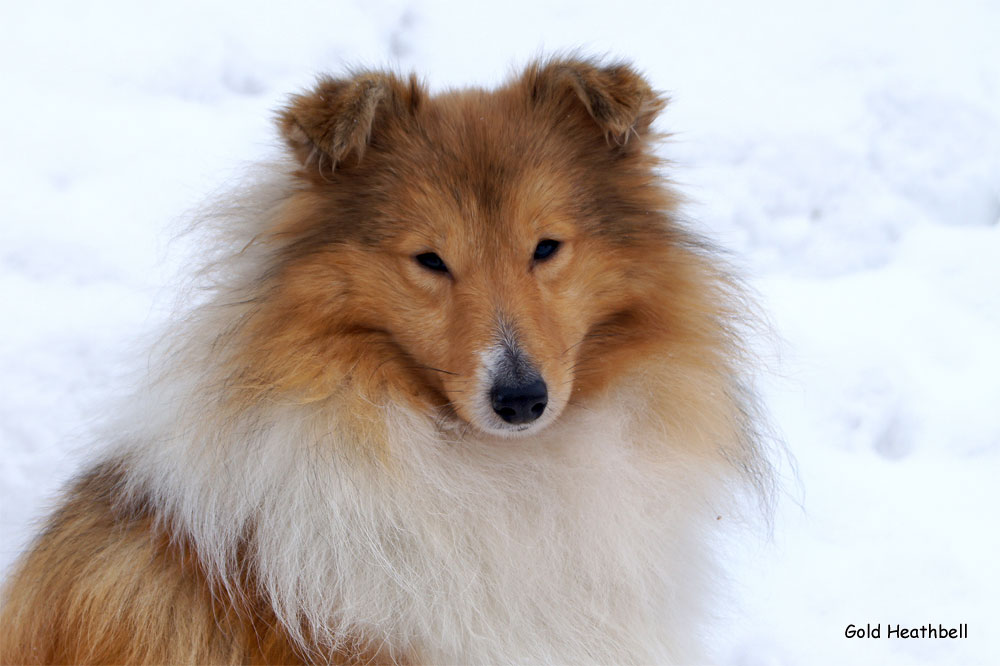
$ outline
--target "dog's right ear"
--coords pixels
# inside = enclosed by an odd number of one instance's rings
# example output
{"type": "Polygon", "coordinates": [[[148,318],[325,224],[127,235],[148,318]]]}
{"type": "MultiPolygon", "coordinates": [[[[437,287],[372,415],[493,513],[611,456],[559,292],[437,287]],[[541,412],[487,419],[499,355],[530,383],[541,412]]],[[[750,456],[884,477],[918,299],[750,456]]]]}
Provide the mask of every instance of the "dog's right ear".
{"type": "Polygon", "coordinates": [[[313,90],[307,93],[293,96],[286,108],[278,116],[279,129],[294,156],[304,167],[315,166],[321,176],[343,165],[360,160],[373,135],[393,119],[413,115],[424,94],[414,74],[404,81],[393,74],[380,72],[362,72],[349,79],[322,78],[313,90]]]}

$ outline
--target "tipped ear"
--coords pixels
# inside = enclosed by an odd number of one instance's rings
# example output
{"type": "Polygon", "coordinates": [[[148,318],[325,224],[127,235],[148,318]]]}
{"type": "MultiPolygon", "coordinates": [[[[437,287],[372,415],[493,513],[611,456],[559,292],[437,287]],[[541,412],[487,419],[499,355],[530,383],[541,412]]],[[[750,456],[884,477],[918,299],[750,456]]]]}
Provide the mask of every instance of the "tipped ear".
{"type": "Polygon", "coordinates": [[[586,60],[553,60],[529,66],[523,78],[536,104],[565,103],[568,98],[575,104],[581,103],[602,132],[619,144],[625,144],[631,134],[642,135],[647,133],[652,122],[668,101],[655,92],[643,77],[627,64],[617,63],[605,66],[586,60]]]}
{"type": "Polygon", "coordinates": [[[305,166],[317,162],[321,172],[326,169],[332,170],[350,157],[360,160],[377,126],[391,117],[412,114],[420,103],[423,93],[414,75],[404,82],[390,73],[366,72],[349,79],[322,78],[313,90],[307,93],[293,96],[286,108],[278,116],[278,126],[287,144],[299,162],[305,166]]]}

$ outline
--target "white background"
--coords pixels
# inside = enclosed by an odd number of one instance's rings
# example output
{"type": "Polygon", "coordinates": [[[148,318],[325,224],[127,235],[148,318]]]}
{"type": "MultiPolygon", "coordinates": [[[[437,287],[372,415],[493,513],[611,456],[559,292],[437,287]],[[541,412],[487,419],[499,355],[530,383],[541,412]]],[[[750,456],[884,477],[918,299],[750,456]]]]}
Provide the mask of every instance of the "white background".
{"type": "Polygon", "coordinates": [[[733,252],[783,340],[765,390],[775,420],[798,464],[797,478],[788,468],[774,535],[740,551],[733,567],[735,595],[712,642],[723,664],[993,663],[1000,658],[1000,519],[1000,2],[674,2],[565,3],[513,0],[492,4],[384,0],[345,2],[173,2],[168,3],[3,2],[0,12],[0,571],[20,553],[55,492],[86,456],[89,431],[112,393],[127,390],[128,350],[163,319],[177,265],[195,250],[170,241],[186,211],[276,147],[271,111],[322,71],[342,72],[348,65],[392,66],[421,73],[432,88],[496,84],[535,55],[568,48],[629,58],[674,99],[659,126],[675,135],[665,149],[697,227],[733,252]],[[847,624],[970,624],[968,640],[847,640],[847,624]]]}

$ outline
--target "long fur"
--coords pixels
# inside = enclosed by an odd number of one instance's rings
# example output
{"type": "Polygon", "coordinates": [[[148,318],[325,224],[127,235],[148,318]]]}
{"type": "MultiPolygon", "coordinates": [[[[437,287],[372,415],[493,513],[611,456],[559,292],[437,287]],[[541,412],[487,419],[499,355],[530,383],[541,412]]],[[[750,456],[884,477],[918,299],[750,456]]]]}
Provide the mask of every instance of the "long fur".
{"type": "MultiPolygon", "coordinates": [[[[416,83],[362,76],[363,104],[341,104],[364,115],[364,141],[341,135],[353,126],[342,118],[315,134],[330,146],[310,143],[310,129],[285,118],[285,133],[299,162],[279,161],[205,216],[217,249],[196,283],[195,305],[153,353],[151,376],[106,435],[111,442],[95,468],[66,499],[64,510],[102,518],[95,552],[115,554],[115,568],[41,565],[40,549],[73,549],[73,541],[57,535],[88,533],[55,520],[7,586],[0,657],[4,661],[111,660],[236,662],[294,660],[322,663],[691,663],[703,660],[701,633],[718,575],[713,545],[749,487],[766,497],[769,475],[740,337],[747,310],[739,289],[704,245],[667,215],[670,266],[655,268],[670,278],[669,308],[680,320],[653,342],[631,343],[629,360],[590,370],[609,378],[566,404],[555,422],[530,437],[498,440],[457,417],[449,406],[417,401],[378,364],[350,363],[331,380],[312,374],[312,362],[324,362],[296,346],[294,388],[281,388],[269,373],[240,370],[282,277],[282,266],[304,241],[288,224],[303,217],[301,163],[318,181],[337,178],[346,150],[360,153],[369,138],[376,100],[396,98],[401,114],[421,104],[416,83]],[[126,542],[149,561],[172,563],[163,577],[191,581],[192,591],[171,596],[194,625],[212,617],[205,638],[159,635],[180,625],[165,609],[136,605],[136,593],[118,599],[97,590],[130,563],[126,542]],[[45,596],[58,601],[67,620],[54,619],[42,605],[45,596]],[[71,600],[52,591],[69,580],[81,589],[71,600]],[[82,625],[82,619],[103,614],[125,624],[82,625]],[[99,651],[101,641],[123,645],[118,653],[99,651]],[[61,653],[42,645],[57,635],[61,653]]],[[[641,150],[649,121],[662,104],[620,70],[570,62],[530,68],[523,80],[536,98],[552,87],[584,100],[583,110],[623,143],[608,142],[608,150],[641,150]]],[[[131,583],[146,595],[170,588],[162,577],[131,583]]],[[[596,345],[619,334],[605,324],[580,342],[596,345]]],[[[654,188],[668,213],[675,201],[659,183],[654,188]]],[[[337,81],[324,82],[323,95],[339,94],[337,81]]],[[[285,345],[283,328],[269,337],[285,345]]]]}

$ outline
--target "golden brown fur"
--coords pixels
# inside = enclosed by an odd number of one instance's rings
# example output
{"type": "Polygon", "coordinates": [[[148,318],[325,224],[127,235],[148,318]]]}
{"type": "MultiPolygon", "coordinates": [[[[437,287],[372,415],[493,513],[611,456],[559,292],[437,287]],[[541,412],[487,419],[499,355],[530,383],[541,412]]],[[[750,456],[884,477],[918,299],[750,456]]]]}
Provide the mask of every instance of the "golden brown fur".
{"type": "MultiPolygon", "coordinates": [[[[764,486],[767,468],[759,453],[752,396],[746,390],[738,328],[744,313],[739,293],[708,250],[673,218],[678,200],[659,175],[651,123],[666,102],[630,67],[577,60],[538,62],[497,91],[465,90],[430,97],[416,79],[377,71],[321,81],[313,91],[293,98],[277,122],[295,163],[289,183],[233,257],[258,257],[240,282],[221,280],[209,309],[195,313],[177,348],[204,349],[167,355],[165,376],[190,375],[198,404],[181,413],[175,434],[144,435],[148,451],[179,437],[195,437],[204,463],[239,453],[240,442],[276,428],[265,416],[275,410],[336,411],[336,429],[320,445],[385,464],[385,474],[405,474],[392,461],[404,451],[386,414],[387,404],[433,421],[439,441],[533,453],[503,437],[539,437],[534,429],[506,430],[482,404],[483,359],[503,335],[516,335],[518,352],[531,360],[548,386],[549,404],[538,431],[549,432],[608,404],[634,414],[637,455],[655,469],[697,469],[708,479],[737,478],[764,486]],[[434,273],[413,260],[426,251],[443,256],[449,270],[434,273]],[[558,253],[543,262],[532,257],[542,239],[559,240],[558,253]]],[[[255,520],[239,525],[241,546],[227,556],[188,524],[218,526],[231,518],[214,507],[201,516],[157,477],[185,478],[165,461],[140,474],[134,453],[116,453],[73,484],[47,527],[11,575],[3,596],[0,663],[364,663],[419,661],[431,651],[393,643],[395,627],[370,626],[361,635],[329,635],[305,610],[293,621],[272,595],[284,591],[261,559],[269,537],[255,520]]],[[[716,494],[733,494],[726,481],[702,481],[716,494]]],[[[286,483],[323,483],[322,479],[291,477],[286,483]]],[[[182,464],[201,467],[188,453],[182,464]]]]}
{"type": "MultiPolygon", "coordinates": [[[[276,622],[265,601],[252,592],[256,587],[248,570],[242,581],[242,596],[232,597],[213,589],[189,544],[173,542],[141,504],[123,505],[114,498],[122,473],[114,468],[99,467],[77,481],[67,493],[64,502],[34,546],[33,556],[20,563],[5,594],[4,631],[0,639],[0,664],[301,664],[308,663],[276,622]]],[[[339,665],[384,663],[380,655],[359,645],[354,652],[330,655],[330,663],[339,665]]]]}
{"type": "Polygon", "coordinates": [[[0,655],[2,663],[87,664],[301,663],[279,631],[267,624],[266,617],[255,617],[244,609],[215,600],[195,557],[156,528],[148,510],[141,506],[115,506],[114,494],[121,473],[111,468],[99,468],[77,481],[35,545],[32,556],[20,563],[6,592],[0,655]]]}

